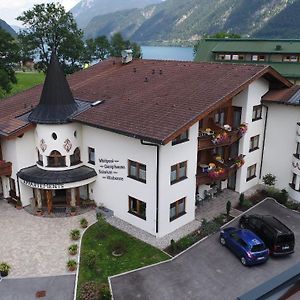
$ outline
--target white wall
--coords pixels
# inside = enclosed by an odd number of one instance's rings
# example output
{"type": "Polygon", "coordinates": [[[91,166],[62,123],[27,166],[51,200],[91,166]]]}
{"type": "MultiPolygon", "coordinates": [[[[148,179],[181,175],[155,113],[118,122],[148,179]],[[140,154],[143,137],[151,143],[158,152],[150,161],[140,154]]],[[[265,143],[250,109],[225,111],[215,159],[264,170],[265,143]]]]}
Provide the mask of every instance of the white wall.
{"type": "Polygon", "coordinates": [[[83,163],[95,168],[98,175],[96,182],[90,185],[90,197],[95,200],[98,205],[102,204],[108,208],[113,210],[115,215],[121,219],[150,233],[155,235],[155,227],[156,221],[155,217],[156,203],[156,147],[142,145],[140,140],[99,129],[94,128],[87,126],[82,126],[82,139],[83,143],[82,156],[83,163]],[[141,163],[146,165],[146,184],[128,177],[128,159],[141,163]],[[146,221],[129,213],[128,200],[129,195],[146,203],[146,221]],[[104,167],[108,165],[115,165],[124,167],[124,169],[113,169],[118,173],[109,175],[121,178],[123,180],[112,180],[105,178],[107,174],[100,174],[99,171],[103,172],[112,170],[104,167]],[[95,153],[96,165],[88,164],[88,147],[95,148],[95,153]],[[99,159],[117,160],[119,162],[111,163],[100,163],[99,159]]]}
{"type": "MultiPolygon", "coordinates": [[[[45,124],[37,124],[36,128],[35,139],[35,145],[39,150],[41,155],[43,155],[43,159],[44,168],[49,170],[50,169],[56,170],[70,169],[70,155],[72,155],[77,146],[81,150],[82,137],[81,130],[81,125],[76,123],[68,123],[59,125],[53,124],[49,125],[45,124]],[[60,152],[62,156],[66,156],[66,162],[67,168],[47,168],[47,158],[54,149],[60,152]],[[68,138],[71,142],[72,148],[68,151],[64,147],[64,143],[68,138]],[[41,148],[41,142],[42,138],[44,140],[47,147],[44,152],[41,148]],[[54,140],[52,136],[53,133],[56,133],[58,139],[54,140]],[[76,132],[76,138],[74,133],[76,132]]],[[[37,162],[37,152],[34,148],[36,160],[37,162]]],[[[72,167],[75,168],[80,165],[77,165],[72,167]]]]}
{"type": "MultiPolygon", "coordinates": [[[[20,184],[20,191],[17,189],[19,188],[16,173],[21,169],[30,166],[35,165],[37,158],[37,156],[34,151],[35,147],[34,136],[34,129],[25,133],[19,137],[12,139],[8,140],[2,139],[1,143],[3,158],[5,161],[12,162],[12,178],[15,179],[16,185],[17,195],[21,194],[21,198],[23,206],[28,205],[32,196],[32,190],[20,184]]],[[[6,190],[7,186],[9,191],[9,187],[6,179],[4,186],[6,195],[8,191],[6,190]]]]}
{"type": "Polygon", "coordinates": [[[236,191],[243,192],[259,183],[260,165],[262,154],[262,150],[264,130],[265,114],[266,110],[263,108],[262,116],[261,120],[252,121],[253,106],[260,105],[261,103],[261,97],[267,92],[269,88],[269,84],[267,80],[261,78],[248,85],[250,86],[237,96],[233,98],[233,102],[232,105],[242,107],[242,116],[241,121],[248,124],[248,130],[246,134],[241,138],[239,146],[239,152],[245,155],[245,163],[242,168],[237,171],[237,178],[236,191]],[[257,135],[260,135],[259,142],[259,149],[249,152],[250,142],[250,138],[257,135]],[[247,168],[253,164],[257,164],[256,171],[256,177],[251,180],[246,181],[247,175],[247,168]]]}
{"type": "MultiPolygon", "coordinates": [[[[269,172],[277,177],[276,186],[280,189],[284,189],[289,190],[289,185],[292,181],[292,174],[293,166],[292,168],[293,155],[296,151],[297,145],[297,124],[300,120],[300,108],[296,106],[291,106],[275,104],[268,104],[269,109],[266,134],[265,147],[263,162],[262,177],[269,172]]],[[[300,194],[297,200],[300,201],[300,194]]]]}
{"type": "Polygon", "coordinates": [[[198,122],[189,129],[189,141],[172,146],[171,142],[164,146],[160,146],[160,156],[159,179],[160,184],[159,187],[159,232],[158,236],[162,236],[169,233],[182,226],[194,220],[195,212],[196,175],[197,167],[198,135],[198,122]],[[184,161],[187,161],[187,179],[171,185],[170,180],[171,166],[184,161]],[[186,214],[170,222],[170,204],[186,196],[186,214]]]}

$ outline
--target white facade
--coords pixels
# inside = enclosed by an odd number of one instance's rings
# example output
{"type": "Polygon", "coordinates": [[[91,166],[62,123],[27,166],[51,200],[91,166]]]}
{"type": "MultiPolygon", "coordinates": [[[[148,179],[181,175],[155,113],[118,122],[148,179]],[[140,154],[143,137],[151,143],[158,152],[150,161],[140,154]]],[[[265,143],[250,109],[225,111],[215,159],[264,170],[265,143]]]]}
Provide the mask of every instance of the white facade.
{"type": "MultiPolygon", "coordinates": [[[[12,177],[17,183],[17,195],[21,195],[21,199],[23,206],[29,205],[34,192],[30,184],[23,181],[18,181],[16,174],[20,169],[35,165],[38,159],[38,150],[42,158],[43,164],[37,165],[41,169],[52,171],[73,169],[83,165],[88,166],[96,171],[98,177],[81,182],[65,184],[64,188],[74,188],[79,186],[88,185],[90,199],[112,210],[115,216],[157,237],[161,237],[194,220],[198,147],[198,135],[199,123],[197,122],[188,129],[188,141],[173,145],[171,141],[165,145],[156,145],[144,142],[138,139],[77,123],[70,123],[59,125],[45,125],[39,124],[19,138],[3,140],[1,145],[4,160],[12,162],[12,177]],[[146,166],[146,182],[139,181],[128,176],[128,168],[129,160],[142,164],[146,166]],[[130,212],[129,205],[129,196],[146,203],[146,217],[142,218],[130,212]],[[55,150],[67,158],[65,167],[53,168],[47,167],[47,158],[55,150]],[[186,162],[186,178],[171,184],[171,167],[182,162],[186,162]],[[171,220],[170,215],[171,204],[181,199],[185,199],[184,213],[180,216],[171,220]],[[71,167],[70,157],[76,148],[80,149],[81,163],[71,167]],[[95,150],[94,163],[89,162],[89,147],[95,150]]],[[[236,182],[236,191],[243,192],[260,182],[260,171],[264,137],[266,109],[263,107],[262,118],[252,121],[253,107],[261,104],[261,98],[269,89],[269,84],[267,80],[261,78],[253,82],[232,100],[232,105],[242,108],[241,123],[248,123],[248,132],[239,140],[239,154],[246,154],[244,166],[237,171],[236,182]],[[250,138],[259,135],[258,149],[250,151],[250,138]],[[247,169],[256,163],[256,170],[255,175],[251,180],[247,180],[247,169]]],[[[296,145],[295,132],[297,128],[298,112],[293,111],[293,107],[287,108],[283,116],[281,106],[273,106],[269,108],[265,149],[262,174],[273,173],[278,177],[278,186],[287,188],[292,175],[291,164],[296,145]],[[281,151],[285,154],[281,161],[277,159],[281,151]],[[283,120],[279,127],[278,120],[283,120]]],[[[4,196],[8,197],[9,183],[7,177],[2,177],[4,196]]],[[[198,192],[204,191],[209,186],[203,185],[198,188],[198,192]]],[[[222,188],[227,187],[227,181],[223,181],[222,188]]],[[[300,186],[300,172],[297,182],[300,186]]]]}
{"type": "Polygon", "coordinates": [[[260,179],[259,177],[261,165],[262,150],[264,135],[265,115],[266,115],[264,107],[262,113],[262,118],[254,121],[252,121],[253,107],[261,104],[261,97],[268,92],[269,88],[269,84],[267,80],[260,78],[249,85],[249,87],[242,92],[233,99],[232,106],[238,106],[242,107],[242,115],[241,119],[242,123],[246,123],[248,125],[248,129],[246,133],[242,138],[240,142],[239,152],[245,155],[245,163],[243,167],[238,170],[237,179],[236,191],[241,193],[254,186],[259,183],[260,179]],[[258,149],[254,151],[250,151],[250,138],[256,136],[259,135],[259,145],[258,149]],[[256,165],[256,171],[255,178],[247,181],[247,170],[251,165],[256,165]]]}
{"type": "Polygon", "coordinates": [[[289,193],[290,197],[300,202],[300,172],[298,168],[298,164],[300,167],[300,160],[293,155],[297,153],[297,142],[300,142],[299,133],[300,135],[300,129],[298,124],[296,123],[300,121],[300,110],[298,106],[284,105],[272,104],[268,104],[268,116],[266,133],[265,148],[263,159],[263,167],[262,176],[270,173],[276,176],[276,182],[275,186],[280,189],[286,189],[289,193]],[[289,185],[293,180],[293,174],[296,174],[295,179],[296,190],[290,187],[289,185]]]}

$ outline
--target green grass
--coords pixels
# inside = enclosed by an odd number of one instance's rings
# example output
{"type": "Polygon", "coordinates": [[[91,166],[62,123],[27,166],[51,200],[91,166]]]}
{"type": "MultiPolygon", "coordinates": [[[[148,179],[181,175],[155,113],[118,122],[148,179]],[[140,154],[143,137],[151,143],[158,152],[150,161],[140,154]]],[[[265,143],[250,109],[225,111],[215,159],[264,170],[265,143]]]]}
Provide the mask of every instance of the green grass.
{"type": "Polygon", "coordinates": [[[85,233],[83,237],[82,244],[80,265],[79,272],[78,290],[80,291],[80,285],[87,281],[94,281],[98,283],[107,283],[109,275],[110,276],[121,273],[169,259],[169,257],[163,252],[158,249],[135,238],[119,230],[102,220],[91,226],[85,233]],[[121,241],[126,250],[122,257],[113,257],[110,245],[114,241],[121,241]],[[95,251],[97,256],[96,263],[92,269],[88,267],[85,261],[86,253],[91,250],[95,251]]]}
{"type": "Polygon", "coordinates": [[[30,88],[44,82],[45,76],[46,75],[42,72],[38,73],[39,72],[18,72],[17,74],[16,72],[17,84],[12,85],[12,89],[10,92],[8,96],[11,96],[22,91],[30,88]]]}

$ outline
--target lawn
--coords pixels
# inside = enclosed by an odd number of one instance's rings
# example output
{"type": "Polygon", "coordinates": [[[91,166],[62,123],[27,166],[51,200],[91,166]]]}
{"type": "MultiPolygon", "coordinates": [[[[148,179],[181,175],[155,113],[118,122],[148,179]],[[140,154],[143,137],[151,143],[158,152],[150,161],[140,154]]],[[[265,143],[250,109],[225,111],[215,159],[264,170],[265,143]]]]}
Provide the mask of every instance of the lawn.
{"type": "Polygon", "coordinates": [[[88,228],[83,237],[82,244],[80,265],[79,272],[78,290],[80,291],[80,286],[87,281],[94,281],[100,284],[108,281],[108,276],[110,276],[142,267],[169,259],[169,257],[163,252],[158,249],[135,238],[112,226],[100,219],[97,223],[88,228]],[[120,245],[124,254],[119,257],[115,257],[112,255],[113,249],[117,244],[120,245]],[[96,259],[95,263],[91,262],[91,253],[96,254],[96,259]]]}
{"type": "Polygon", "coordinates": [[[41,83],[43,83],[43,82],[45,78],[45,74],[43,72],[37,73],[39,72],[17,72],[16,75],[17,80],[17,84],[13,84],[12,89],[9,94],[8,96],[11,96],[24,90],[28,89],[41,83]]]}

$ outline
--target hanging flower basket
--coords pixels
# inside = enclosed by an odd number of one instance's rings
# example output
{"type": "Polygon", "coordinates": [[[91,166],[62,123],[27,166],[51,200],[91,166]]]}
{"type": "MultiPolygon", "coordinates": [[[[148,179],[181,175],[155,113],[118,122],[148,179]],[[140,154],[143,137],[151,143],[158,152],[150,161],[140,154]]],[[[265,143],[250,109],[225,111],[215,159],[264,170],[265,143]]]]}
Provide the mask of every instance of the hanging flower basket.
{"type": "Polygon", "coordinates": [[[239,155],[239,156],[235,158],[234,162],[237,168],[239,168],[244,165],[245,161],[244,160],[244,155],[240,154],[242,155],[239,155]]]}
{"type": "Polygon", "coordinates": [[[243,135],[247,132],[248,128],[248,124],[246,123],[241,123],[243,124],[240,124],[239,128],[239,132],[242,136],[243,135]]]}

